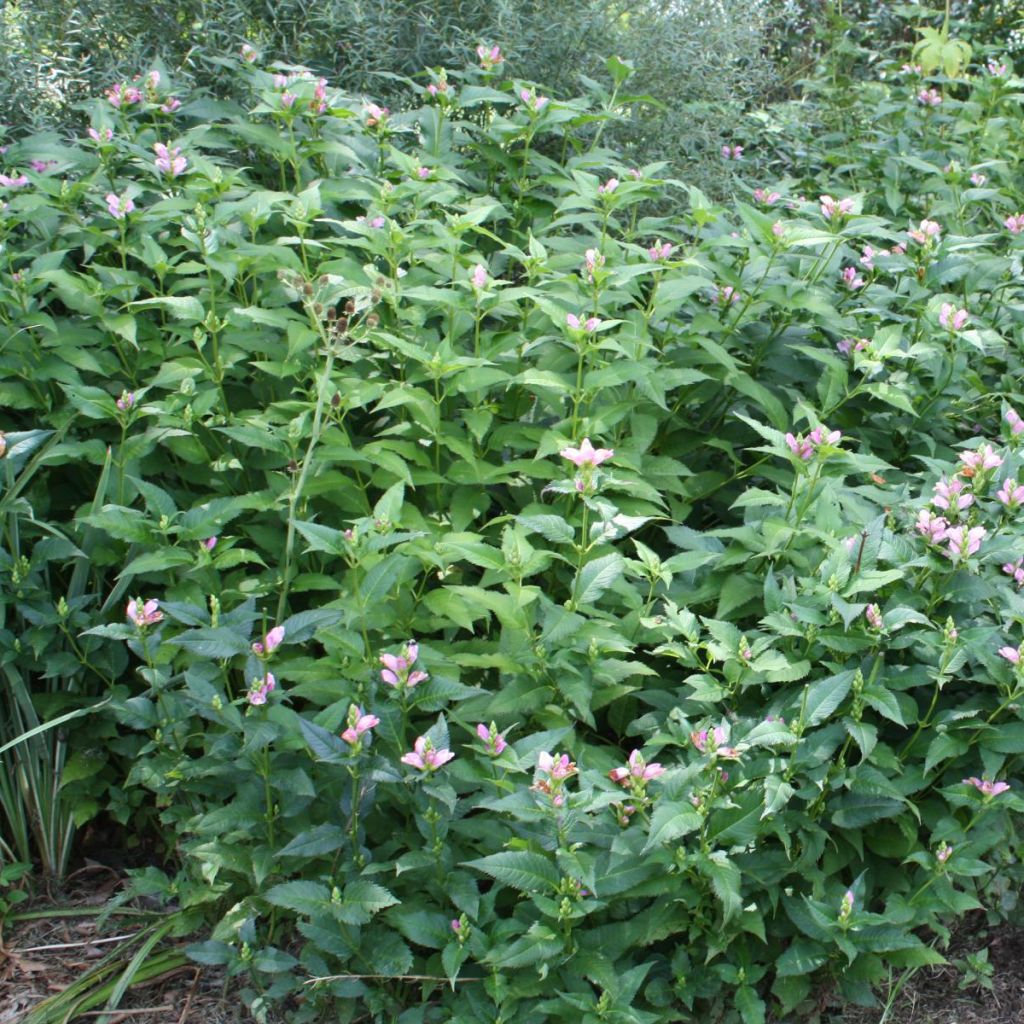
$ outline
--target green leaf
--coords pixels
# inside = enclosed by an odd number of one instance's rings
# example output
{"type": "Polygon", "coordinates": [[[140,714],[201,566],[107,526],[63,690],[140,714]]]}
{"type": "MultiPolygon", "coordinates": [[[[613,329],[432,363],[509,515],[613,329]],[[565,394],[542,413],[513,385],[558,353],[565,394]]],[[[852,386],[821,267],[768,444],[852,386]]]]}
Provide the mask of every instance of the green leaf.
{"type": "Polygon", "coordinates": [[[341,848],[347,840],[347,835],[339,825],[324,823],[302,832],[295,836],[286,846],[279,850],[277,856],[282,857],[314,857],[333,852],[341,848]]]}
{"type": "Polygon", "coordinates": [[[741,1015],[744,1024],[765,1024],[766,1016],[766,1006],[764,1002],[752,987],[744,985],[737,989],[735,997],[735,1004],[741,1015]]]}
{"type": "Polygon", "coordinates": [[[264,894],[264,898],[272,905],[310,916],[321,912],[330,905],[331,891],[324,885],[310,880],[295,880],[274,885],[264,894]]]}
{"type": "Polygon", "coordinates": [[[688,801],[670,802],[659,801],[651,817],[651,822],[647,841],[641,851],[643,855],[654,847],[672,842],[681,837],[700,828],[702,821],[701,817],[688,801]]]}
{"type": "Polygon", "coordinates": [[[729,860],[724,851],[716,851],[699,859],[698,864],[699,869],[710,881],[715,894],[722,904],[724,921],[728,921],[740,911],[742,904],[740,891],[741,875],[739,868],[729,860]]]}
{"type": "Polygon", "coordinates": [[[560,881],[560,873],[555,865],[543,855],[525,851],[505,851],[464,863],[466,866],[475,868],[502,883],[523,892],[547,891],[556,888],[560,881]]]}
{"type": "Polygon", "coordinates": [[[575,592],[578,595],[576,599],[578,604],[592,604],[610,587],[622,577],[625,565],[623,557],[616,551],[587,563],[580,572],[575,592]]]}
{"type": "Polygon", "coordinates": [[[855,670],[848,670],[811,684],[807,689],[804,722],[805,726],[817,725],[829,718],[839,707],[849,694],[855,674],[855,670]]]}

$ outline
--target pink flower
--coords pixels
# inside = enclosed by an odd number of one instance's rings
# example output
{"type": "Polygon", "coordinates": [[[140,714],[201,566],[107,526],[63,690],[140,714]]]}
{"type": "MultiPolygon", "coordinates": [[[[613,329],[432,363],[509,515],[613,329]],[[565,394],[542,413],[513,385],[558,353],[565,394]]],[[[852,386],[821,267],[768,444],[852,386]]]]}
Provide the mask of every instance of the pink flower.
{"type": "Polygon", "coordinates": [[[218,536],[212,536],[201,542],[203,547],[209,552],[213,551],[218,541],[218,536]]]}
{"type": "Polygon", "coordinates": [[[0,186],[7,188],[18,188],[23,187],[29,184],[29,178],[24,174],[13,176],[9,176],[5,174],[0,174],[0,186]]]}
{"type": "Polygon", "coordinates": [[[739,301],[741,297],[740,293],[730,285],[726,285],[721,287],[716,286],[712,296],[712,302],[717,305],[732,305],[739,301]]]}
{"type": "Polygon", "coordinates": [[[574,330],[583,330],[589,333],[595,332],[601,325],[599,318],[592,316],[584,320],[574,314],[570,313],[566,315],[567,325],[574,330]]]}
{"type": "Polygon", "coordinates": [[[100,130],[90,127],[87,131],[89,138],[94,142],[98,144],[106,143],[111,141],[113,137],[113,131],[109,128],[104,128],[100,130]]]}
{"type": "Polygon", "coordinates": [[[159,622],[164,619],[163,613],[159,611],[159,602],[156,598],[145,601],[139,597],[128,602],[126,613],[128,619],[141,629],[159,622]]]}
{"type": "Polygon", "coordinates": [[[917,94],[917,100],[919,104],[928,107],[936,107],[942,103],[942,96],[935,87],[934,88],[921,89],[917,94]]]}
{"type": "Polygon", "coordinates": [[[780,220],[773,223],[772,228],[773,235],[778,238],[781,238],[785,232],[785,227],[782,221],[780,220]]]}
{"type": "Polygon", "coordinates": [[[941,234],[941,226],[936,222],[925,219],[921,221],[919,227],[908,232],[909,237],[915,242],[920,245],[926,245],[932,240],[938,240],[941,234]]]}
{"type": "Polygon", "coordinates": [[[721,153],[724,159],[729,160],[741,160],[744,151],[744,147],[739,145],[723,145],[721,148],[721,153]]]}
{"type": "Polygon", "coordinates": [[[187,167],[187,159],[180,155],[180,146],[170,150],[165,144],[155,143],[153,148],[157,156],[155,163],[156,169],[173,178],[183,174],[187,167]]]}
{"type": "Polygon", "coordinates": [[[874,264],[873,259],[875,255],[875,251],[871,245],[865,245],[862,250],[862,254],[859,260],[860,264],[868,271],[874,270],[874,264]]]}
{"type": "Polygon", "coordinates": [[[936,859],[939,864],[945,864],[949,859],[954,849],[944,841],[935,852],[936,859]]]}
{"type": "Polygon", "coordinates": [[[863,278],[859,277],[856,270],[852,265],[844,269],[841,273],[841,277],[847,287],[851,290],[855,290],[864,286],[865,282],[863,278]]]}
{"type": "Polygon", "coordinates": [[[966,451],[961,454],[960,461],[972,472],[963,474],[971,477],[976,473],[998,468],[1003,464],[1003,459],[992,449],[991,445],[986,444],[982,449],[966,451]]]}
{"type": "Polygon", "coordinates": [[[865,616],[870,627],[877,630],[881,630],[884,625],[879,606],[876,604],[869,604],[865,611],[865,616]]]}
{"type": "Polygon", "coordinates": [[[411,639],[404,647],[400,655],[395,655],[388,653],[381,654],[379,660],[385,667],[380,674],[383,682],[392,687],[410,689],[429,678],[427,673],[419,670],[409,671],[418,659],[418,643],[411,639]]]}
{"type": "Polygon", "coordinates": [[[959,561],[976,553],[980,548],[981,542],[987,535],[987,530],[980,526],[969,528],[963,525],[949,528],[945,538],[948,544],[948,556],[955,561],[959,561]]]}
{"type": "MultiPolygon", "coordinates": [[[[987,177],[985,174],[978,172],[973,172],[970,177],[970,182],[976,187],[982,187],[987,181],[987,177]]],[[[1024,227],[1024,223],[1020,226],[1024,227]]]]}
{"type": "Polygon", "coordinates": [[[803,460],[810,460],[814,454],[814,444],[802,436],[797,436],[790,433],[785,434],[785,440],[792,453],[803,460]]]}
{"type": "Polygon", "coordinates": [[[136,401],[134,392],[124,390],[119,398],[115,402],[116,407],[122,412],[126,412],[133,408],[136,401]]]}
{"type": "Polygon", "coordinates": [[[489,727],[483,723],[479,723],[476,727],[476,732],[479,738],[487,745],[488,753],[495,757],[500,755],[507,748],[507,743],[502,733],[499,732],[494,722],[491,722],[489,727]]]}
{"type": "Polygon", "coordinates": [[[650,260],[657,262],[664,261],[669,258],[674,248],[670,243],[662,243],[659,238],[653,246],[649,247],[647,251],[650,260]]]}
{"type": "Polygon", "coordinates": [[[962,329],[969,319],[969,312],[965,309],[961,309],[957,310],[953,304],[948,303],[944,303],[941,308],[939,316],[940,325],[947,329],[952,333],[956,333],[962,329]]]}
{"type": "Polygon", "coordinates": [[[447,749],[435,749],[429,738],[421,736],[414,741],[414,750],[402,756],[401,762],[422,771],[432,772],[454,758],[454,753],[447,749]]]}
{"type": "Polygon", "coordinates": [[[973,494],[964,491],[965,483],[955,475],[951,480],[941,479],[934,486],[935,495],[932,500],[932,504],[939,508],[947,511],[958,512],[967,508],[974,502],[973,494]]]}
{"type": "Polygon", "coordinates": [[[576,764],[572,762],[567,754],[553,755],[542,751],[538,756],[538,769],[549,776],[553,780],[560,781],[566,779],[577,773],[576,764]]]}
{"type": "Polygon", "coordinates": [[[417,177],[421,180],[426,180],[430,175],[430,169],[422,166],[417,169],[417,177]]]}
{"type": "Polygon", "coordinates": [[[725,742],[727,735],[723,727],[715,727],[710,731],[705,729],[690,733],[690,740],[700,753],[710,753],[725,742]]]}
{"type": "Polygon", "coordinates": [[[58,162],[55,160],[30,160],[29,165],[32,170],[37,173],[45,173],[50,167],[55,165],[58,162]]]}
{"type": "Polygon", "coordinates": [[[110,193],[105,197],[108,207],[108,211],[113,218],[119,220],[125,219],[126,215],[135,210],[135,205],[132,199],[127,196],[118,196],[114,193],[110,193]]]}
{"type": "Polygon", "coordinates": [[[254,642],[252,645],[253,652],[259,656],[272,654],[279,647],[283,640],[285,635],[285,630],[284,626],[276,626],[269,631],[265,636],[262,642],[254,642]]]}
{"type": "Polygon", "coordinates": [[[1004,420],[1009,425],[1012,436],[1017,436],[1024,431],[1024,419],[1011,406],[1004,415],[1004,420]]]}
{"type": "Polygon", "coordinates": [[[614,769],[609,773],[609,778],[627,787],[632,783],[641,787],[646,783],[664,774],[665,768],[659,763],[646,763],[639,750],[634,750],[629,756],[627,766],[614,769]]]}
{"type": "Polygon", "coordinates": [[[326,94],[327,80],[322,77],[318,79],[313,98],[310,103],[310,107],[318,114],[323,114],[327,109],[328,105],[326,99],[326,94]]]}
{"type": "Polygon", "coordinates": [[[605,195],[610,195],[616,190],[619,184],[619,180],[615,177],[611,177],[604,183],[598,186],[598,194],[605,195]]]}
{"type": "Polygon", "coordinates": [[[257,52],[249,43],[243,43],[240,49],[240,55],[242,59],[248,63],[253,63],[257,58],[257,52]]]}
{"type": "Polygon", "coordinates": [[[478,289],[484,289],[488,282],[488,273],[484,266],[477,264],[472,272],[471,278],[473,286],[478,289]]]}
{"type": "Polygon", "coordinates": [[[178,98],[170,97],[160,107],[161,112],[167,114],[171,114],[177,111],[181,106],[181,102],[178,98]]]}
{"type": "Polygon", "coordinates": [[[1004,646],[997,651],[998,654],[1015,666],[1020,664],[1021,656],[1019,648],[1015,648],[1008,646],[1004,646]]]}
{"type": "Polygon", "coordinates": [[[380,724],[379,718],[371,714],[365,714],[355,705],[350,705],[348,717],[348,726],[341,734],[341,739],[352,745],[356,745],[363,734],[380,724]]]}
{"type": "Polygon", "coordinates": [[[289,109],[293,107],[297,99],[297,95],[286,91],[282,93],[279,99],[280,105],[283,109],[289,109]]]}
{"type": "Polygon", "coordinates": [[[1000,781],[996,782],[980,779],[976,777],[971,777],[963,780],[963,783],[974,786],[982,795],[989,799],[996,797],[1007,791],[1011,788],[1008,783],[1000,781]]]}
{"type": "Polygon", "coordinates": [[[851,915],[855,905],[855,897],[852,891],[848,889],[842,898],[838,915],[839,921],[846,922],[851,915]]]}
{"type": "Polygon", "coordinates": [[[549,98],[542,96],[537,96],[532,90],[522,89],[519,94],[522,102],[532,113],[538,113],[548,104],[549,98]]]}
{"type": "Polygon", "coordinates": [[[288,85],[290,80],[289,76],[279,73],[274,75],[273,80],[274,87],[278,89],[285,89],[288,85]]]}
{"type": "Polygon", "coordinates": [[[902,243],[898,243],[890,249],[888,254],[894,256],[900,256],[906,253],[906,246],[902,243]]]}
{"type": "Polygon", "coordinates": [[[1001,567],[1003,572],[1013,577],[1019,588],[1024,584],[1024,557],[1014,562],[1010,562],[1006,563],[1001,567]]]}
{"type": "Polygon", "coordinates": [[[915,527],[918,532],[930,543],[937,544],[945,538],[949,525],[946,519],[940,516],[934,515],[926,508],[922,508],[919,512],[915,527]]]}
{"type": "Polygon", "coordinates": [[[601,448],[595,449],[588,438],[584,438],[579,448],[567,447],[560,451],[560,455],[569,460],[580,469],[585,466],[596,467],[614,456],[614,450],[601,448]]]}
{"type": "Polygon", "coordinates": [[[991,76],[996,77],[1004,77],[1007,73],[1007,65],[1004,63],[998,63],[993,60],[989,60],[986,65],[986,69],[991,76]]]}
{"type": "Polygon", "coordinates": [[[923,70],[921,65],[906,63],[901,66],[901,73],[921,74],[923,70]]]}
{"type": "Polygon", "coordinates": [[[597,249],[589,249],[585,251],[585,268],[587,272],[587,280],[592,283],[594,279],[594,273],[605,265],[606,260],[603,254],[597,249]]]}
{"type": "Polygon", "coordinates": [[[116,108],[130,105],[142,101],[142,95],[140,91],[133,87],[126,87],[121,83],[116,83],[107,90],[106,95],[109,102],[116,108]]]}
{"type": "Polygon", "coordinates": [[[253,706],[258,706],[266,704],[268,694],[276,688],[276,679],[272,673],[266,672],[262,678],[254,678],[250,686],[247,696],[248,702],[253,706]]]}
{"type": "Polygon", "coordinates": [[[1004,224],[1011,234],[1017,235],[1024,231],[1024,214],[1018,213],[1010,216],[1005,219],[1004,224]]]}
{"type": "Polygon", "coordinates": [[[834,220],[850,214],[853,210],[854,204],[854,200],[848,197],[838,201],[829,195],[823,195],[819,197],[819,202],[822,215],[826,220],[834,220]]]}
{"type": "Polygon", "coordinates": [[[768,191],[762,188],[756,188],[753,192],[754,199],[764,205],[769,206],[774,205],[781,197],[777,191],[768,191]]]}
{"type": "Polygon", "coordinates": [[[380,106],[374,103],[368,103],[365,108],[367,126],[372,127],[383,121],[390,113],[389,108],[380,106]]]}
{"type": "Polygon", "coordinates": [[[480,44],[476,49],[477,55],[482,67],[486,70],[490,70],[495,66],[503,62],[504,58],[501,53],[500,48],[496,45],[489,47],[480,44]]]}

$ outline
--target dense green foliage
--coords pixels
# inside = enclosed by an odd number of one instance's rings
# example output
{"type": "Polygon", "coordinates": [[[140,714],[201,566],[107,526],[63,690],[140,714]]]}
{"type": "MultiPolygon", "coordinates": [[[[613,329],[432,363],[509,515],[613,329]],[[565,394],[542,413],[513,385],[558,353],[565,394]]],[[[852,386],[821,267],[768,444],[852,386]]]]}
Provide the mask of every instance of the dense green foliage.
{"type": "MultiPolygon", "coordinates": [[[[853,112],[847,133],[814,145],[791,120],[730,141],[728,167],[803,165],[787,180],[750,182],[729,206],[606,147],[631,70],[616,59],[584,98],[569,100],[522,80],[487,44],[482,66],[433,76],[394,114],[306,75],[264,70],[253,52],[224,63],[246,105],[175,93],[165,74],[122,83],[90,107],[91,133],[72,143],[44,134],[13,141],[5,156],[0,371],[3,442],[2,658],[6,728],[104,703],[73,726],[58,817],[106,815],[163,837],[167,863],[138,873],[137,888],[178,903],[180,929],[207,928],[191,955],[242,976],[256,1013],[287,1000],[291,1019],[545,1022],[764,1021],[771,1010],[791,1019],[831,986],[862,1003],[891,970],[938,962],[949,921],[997,897],[1012,910],[1018,885],[1024,716],[1021,359],[1020,82],[998,66],[957,82],[895,69],[851,98],[841,89],[821,100],[853,112]]],[[[18,855],[17,762],[6,770],[7,852],[18,855]]],[[[48,730],[31,750],[63,756],[64,734],[48,730]]]]}

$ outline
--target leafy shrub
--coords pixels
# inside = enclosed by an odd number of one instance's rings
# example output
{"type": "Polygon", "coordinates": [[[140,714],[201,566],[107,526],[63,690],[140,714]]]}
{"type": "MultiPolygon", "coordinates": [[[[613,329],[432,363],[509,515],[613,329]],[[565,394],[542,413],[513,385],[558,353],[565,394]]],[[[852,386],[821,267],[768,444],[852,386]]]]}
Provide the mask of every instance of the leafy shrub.
{"type": "Polygon", "coordinates": [[[770,62],[761,51],[773,8],[764,0],[752,3],[727,0],[566,0],[555,19],[546,0],[511,0],[450,4],[421,0],[291,0],[255,5],[247,0],[126,2],[116,6],[59,0],[24,0],[7,7],[0,25],[0,119],[19,125],[83,127],[73,104],[84,94],[98,94],[112,80],[130,77],[140,65],[166,67],[182,82],[234,99],[237,81],[217,57],[247,38],[266,62],[286,61],[341,80],[352,94],[365,93],[394,108],[408,96],[406,78],[417,76],[424,85],[423,68],[457,67],[480,42],[499,43],[521,77],[541,81],[559,96],[578,94],[582,78],[603,76],[603,54],[615,53],[636,66],[635,90],[652,98],[613,130],[616,140],[636,162],[671,160],[677,172],[695,175],[718,192],[729,182],[716,155],[746,105],[758,102],[774,78],[770,62]]]}
{"type": "MultiPolygon", "coordinates": [[[[173,94],[165,77],[126,82],[92,109],[91,135],[74,144],[32,136],[7,151],[3,353],[6,663],[34,680],[66,681],[62,709],[104,694],[113,710],[79,729],[68,793],[142,827],[157,817],[176,865],[137,877],[211,930],[192,956],[245,976],[255,1011],[290,998],[294,1018],[496,1021],[661,1021],[794,1015],[836,983],[846,998],[865,1003],[889,970],[937,962],[947,921],[1018,882],[1022,674],[1019,233],[1011,154],[1019,151],[1018,95],[1001,74],[977,77],[961,99],[913,76],[871,102],[879,128],[833,175],[829,153],[809,155],[807,178],[770,185],[728,209],[586,141],[610,116],[610,88],[567,102],[516,79],[485,50],[485,67],[433,78],[418,108],[396,115],[307,77],[236,67],[255,97],[249,109],[173,94]],[[650,217],[645,203],[687,192],[686,214],[650,217]],[[962,132],[982,111],[991,132],[962,132]]],[[[613,82],[625,86],[628,68],[610,60],[613,82]]]]}

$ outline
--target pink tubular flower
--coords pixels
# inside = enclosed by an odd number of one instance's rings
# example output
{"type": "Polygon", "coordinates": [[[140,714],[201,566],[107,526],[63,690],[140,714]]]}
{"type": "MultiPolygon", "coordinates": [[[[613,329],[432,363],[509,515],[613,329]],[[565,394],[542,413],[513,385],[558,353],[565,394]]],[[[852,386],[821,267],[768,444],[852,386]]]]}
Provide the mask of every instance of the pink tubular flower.
{"type": "Polygon", "coordinates": [[[955,476],[948,481],[944,477],[937,482],[934,487],[935,495],[932,500],[932,504],[941,509],[956,513],[965,509],[973,503],[975,497],[969,492],[964,492],[965,484],[959,477],[955,476]]]}
{"type": "Polygon", "coordinates": [[[847,890],[842,898],[838,915],[838,919],[842,922],[846,922],[851,915],[855,904],[855,898],[852,890],[847,890]]]}
{"type": "Polygon", "coordinates": [[[756,188],[753,192],[753,197],[760,203],[767,206],[773,206],[782,196],[776,191],[771,191],[761,188],[756,188]]]}
{"type": "Polygon", "coordinates": [[[1005,422],[1009,425],[1012,435],[1016,436],[1024,432],[1024,419],[1011,406],[1004,415],[1005,422]]]}
{"type": "Polygon", "coordinates": [[[665,768],[659,763],[646,763],[639,750],[634,750],[629,756],[627,765],[613,769],[608,773],[609,778],[627,788],[631,787],[639,791],[644,788],[646,783],[664,774],[665,768]]]}
{"type": "Polygon", "coordinates": [[[941,235],[941,225],[934,221],[925,219],[921,221],[918,229],[912,229],[908,232],[909,238],[918,244],[923,246],[929,243],[933,240],[938,241],[941,235]]]}
{"type": "Polygon", "coordinates": [[[937,544],[945,538],[949,525],[948,521],[944,517],[932,514],[928,509],[924,508],[919,511],[915,527],[919,534],[932,544],[937,544]]]}
{"type": "Polygon", "coordinates": [[[937,849],[935,853],[936,860],[940,864],[945,864],[949,859],[953,851],[953,847],[950,846],[944,841],[937,849]]]}
{"type": "Polygon", "coordinates": [[[520,92],[519,96],[522,102],[531,113],[538,114],[549,102],[549,98],[542,96],[538,96],[534,91],[523,88],[520,92]]]}
{"type": "Polygon", "coordinates": [[[282,109],[291,109],[297,101],[297,95],[286,91],[282,93],[279,99],[280,105],[282,109]]]}
{"type": "Polygon", "coordinates": [[[820,209],[823,217],[827,220],[835,220],[852,213],[854,205],[854,200],[848,197],[840,200],[835,199],[829,195],[823,195],[819,197],[820,209]]]}
{"type": "Polygon", "coordinates": [[[725,742],[727,735],[723,727],[715,727],[711,730],[701,730],[690,733],[690,740],[698,751],[702,753],[712,753],[725,742]]]}
{"type": "Polygon", "coordinates": [[[875,251],[871,245],[865,245],[862,250],[862,254],[859,258],[859,262],[866,270],[870,271],[874,270],[874,261],[875,251]]]}
{"type": "Polygon", "coordinates": [[[348,727],[341,733],[341,739],[353,746],[359,743],[362,735],[380,724],[379,718],[371,714],[366,714],[353,703],[349,710],[347,723],[348,727]]]}
{"type": "Polygon", "coordinates": [[[582,330],[588,333],[593,333],[601,326],[601,322],[599,318],[592,316],[583,320],[575,314],[570,313],[566,315],[566,322],[569,328],[576,330],[582,330]]]}
{"type": "Polygon", "coordinates": [[[980,172],[973,172],[970,176],[970,183],[976,187],[982,187],[987,181],[987,176],[980,172]]]}
{"type": "Polygon", "coordinates": [[[870,627],[877,630],[881,630],[884,624],[878,604],[869,604],[865,611],[865,617],[870,627]]]}
{"type": "Polygon", "coordinates": [[[277,626],[268,631],[262,642],[257,641],[252,644],[252,651],[259,656],[268,655],[272,653],[279,647],[283,640],[285,635],[285,630],[284,626],[277,626]]]}
{"type": "Polygon", "coordinates": [[[1018,587],[1024,586],[1024,558],[1020,558],[1015,562],[1010,562],[1006,563],[1001,567],[1003,572],[1013,577],[1014,581],[1018,587]]]}
{"type": "Polygon", "coordinates": [[[961,454],[960,460],[968,471],[963,474],[970,477],[978,473],[998,468],[1003,464],[1003,459],[992,449],[991,445],[986,444],[982,449],[966,451],[961,454]]]}
{"type": "Polygon", "coordinates": [[[276,688],[276,679],[272,673],[266,672],[262,678],[258,677],[254,678],[250,686],[247,696],[248,703],[253,706],[266,705],[268,694],[276,688]]]}
{"type": "Polygon", "coordinates": [[[108,100],[115,108],[119,108],[123,106],[129,106],[142,101],[143,96],[140,90],[132,86],[125,86],[121,83],[117,83],[108,89],[106,95],[108,100]]]}
{"type": "Polygon", "coordinates": [[[670,256],[674,248],[672,244],[665,242],[663,244],[659,238],[653,246],[649,247],[647,251],[649,259],[655,262],[659,262],[667,260],[670,256]]]}
{"type": "Polygon", "coordinates": [[[257,52],[249,43],[243,43],[240,49],[240,57],[246,62],[252,64],[257,58],[257,52]]]}
{"type": "Polygon", "coordinates": [[[986,69],[989,74],[994,77],[1002,77],[1006,75],[1008,68],[1006,63],[998,63],[993,60],[989,60],[986,65],[986,69]]]}
{"type": "Polygon", "coordinates": [[[1024,214],[1018,213],[1010,216],[1005,219],[1004,224],[1011,234],[1017,235],[1024,231],[1024,214]]]}
{"type": "Polygon", "coordinates": [[[502,733],[497,730],[496,724],[492,721],[488,727],[483,723],[479,723],[476,727],[476,734],[487,746],[489,755],[496,757],[500,755],[507,747],[507,743],[502,733]]]}
{"type": "Polygon", "coordinates": [[[601,448],[595,449],[588,438],[584,438],[579,448],[565,447],[559,454],[570,461],[579,468],[586,466],[596,467],[614,456],[614,450],[601,448]]]}
{"type": "Polygon", "coordinates": [[[476,49],[476,53],[480,62],[482,67],[486,70],[490,70],[497,65],[503,62],[504,58],[499,47],[495,45],[488,47],[484,45],[479,45],[476,49]]]}
{"type": "Polygon", "coordinates": [[[96,128],[90,127],[87,131],[88,136],[94,143],[98,144],[109,143],[113,137],[113,132],[109,127],[98,130],[96,128]]]}
{"type": "Polygon", "coordinates": [[[132,199],[126,195],[120,197],[113,193],[109,193],[105,198],[108,207],[108,211],[113,218],[119,220],[125,219],[126,215],[135,210],[135,205],[132,199]]]}
{"type": "Polygon", "coordinates": [[[952,333],[956,333],[962,329],[968,321],[969,315],[967,309],[961,309],[957,310],[953,304],[948,303],[944,303],[941,308],[939,316],[939,321],[941,325],[952,333]]]}
{"type": "Polygon", "coordinates": [[[0,186],[7,188],[20,188],[29,184],[29,178],[24,174],[12,176],[4,174],[0,174],[0,186]]]}
{"type": "Polygon", "coordinates": [[[972,777],[962,780],[964,784],[971,785],[975,787],[982,795],[988,799],[992,799],[1011,789],[1009,783],[998,781],[995,782],[972,777]]]}
{"type": "Polygon", "coordinates": [[[313,98],[310,102],[310,107],[318,114],[322,114],[327,110],[328,106],[326,96],[327,79],[322,77],[318,79],[313,98]]]}
{"type": "Polygon", "coordinates": [[[55,160],[30,160],[29,165],[32,170],[37,173],[45,173],[50,167],[55,165],[58,162],[55,160]]]}
{"type": "Polygon", "coordinates": [[[934,88],[928,88],[920,90],[917,94],[917,99],[918,103],[926,107],[935,107],[941,104],[943,100],[940,92],[934,88]]]}
{"type": "Polygon", "coordinates": [[[604,183],[598,186],[598,194],[603,195],[610,195],[619,187],[619,181],[616,177],[611,177],[604,183]]]}
{"type": "Polygon", "coordinates": [[[478,289],[482,289],[486,287],[489,278],[488,273],[484,266],[477,264],[472,272],[471,278],[473,286],[478,289]]]}
{"type": "Polygon", "coordinates": [[[404,647],[400,656],[387,653],[380,655],[379,662],[385,666],[381,673],[382,681],[390,686],[400,689],[411,689],[428,678],[428,674],[420,670],[410,671],[412,666],[416,663],[418,656],[418,643],[414,640],[410,640],[404,647]]]}
{"type": "Polygon", "coordinates": [[[743,157],[744,147],[739,145],[723,145],[721,148],[721,153],[724,159],[729,160],[739,160],[743,157]]]}
{"type": "Polygon", "coordinates": [[[719,287],[716,286],[712,295],[712,301],[715,305],[726,306],[732,305],[739,301],[741,297],[740,292],[729,285],[719,287]]]}
{"type": "Polygon", "coordinates": [[[597,249],[589,249],[585,251],[584,267],[587,273],[587,280],[592,283],[594,279],[594,273],[605,265],[606,260],[603,254],[597,249]]]}
{"type": "Polygon", "coordinates": [[[384,121],[390,112],[389,108],[380,106],[374,103],[368,103],[365,108],[367,126],[372,127],[384,121]]]}
{"type": "Polygon", "coordinates": [[[948,556],[955,561],[960,561],[978,552],[982,541],[987,535],[987,530],[980,526],[969,528],[965,526],[957,526],[948,528],[945,538],[948,544],[948,556]]]}
{"type": "Polygon", "coordinates": [[[156,143],[153,147],[157,157],[155,164],[157,170],[173,178],[183,174],[187,167],[187,159],[180,155],[180,146],[170,150],[165,144],[156,143]]]}
{"type": "Polygon", "coordinates": [[[145,601],[139,597],[128,601],[126,613],[128,619],[141,629],[159,622],[163,620],[163,614],[159,609],[159,602],[156,598],[145,601]]]}
{"type": "Polygon", "coordinates": [[[852,266],[847,266],[841,273],[841,277],[846,286],[851,290],[856,290],[865,286],[865,280],[857,274],[856,268],[852,266]]]}
{"type": "Polygon", "coordinates": [[[201,542],[203,547],[209,552],[213,551],[218,541],[218,536],[212,536],[201,542]]]}
{"type": "Polygon", "coordinates": [[[563,806],[565,801],[564,789],[565,781],[578,772],[575,763],[571,761],[567,754],[552,754],[541,751],[538,755],[538,763],[531,789],[549,797],[553,806],[559,808],[563,806]]]}
{"type": "Polygon", "coordinates": [[[400,758],[401,762],[422,771],[432,772],[454,758],[454,753],[446,748],[436,749],[428,738],[420,735],[415,741],[413,751],[407,753],[400,758]]]}
{"type": "Polygon", "coordinates": [[[998,654],[1015,666],[1019,665],[1021,661],[1021,654],[1020,649],[1008,646],[1004,646],[997,651],[998,654]]]}
{"type": "Polygon", "coordinates": [[[136,399],[134,392],[123,390],[121,396],[116,400],[115,404],[119,411],[124,412],[128,412],[134,407],[136,399]]]}

